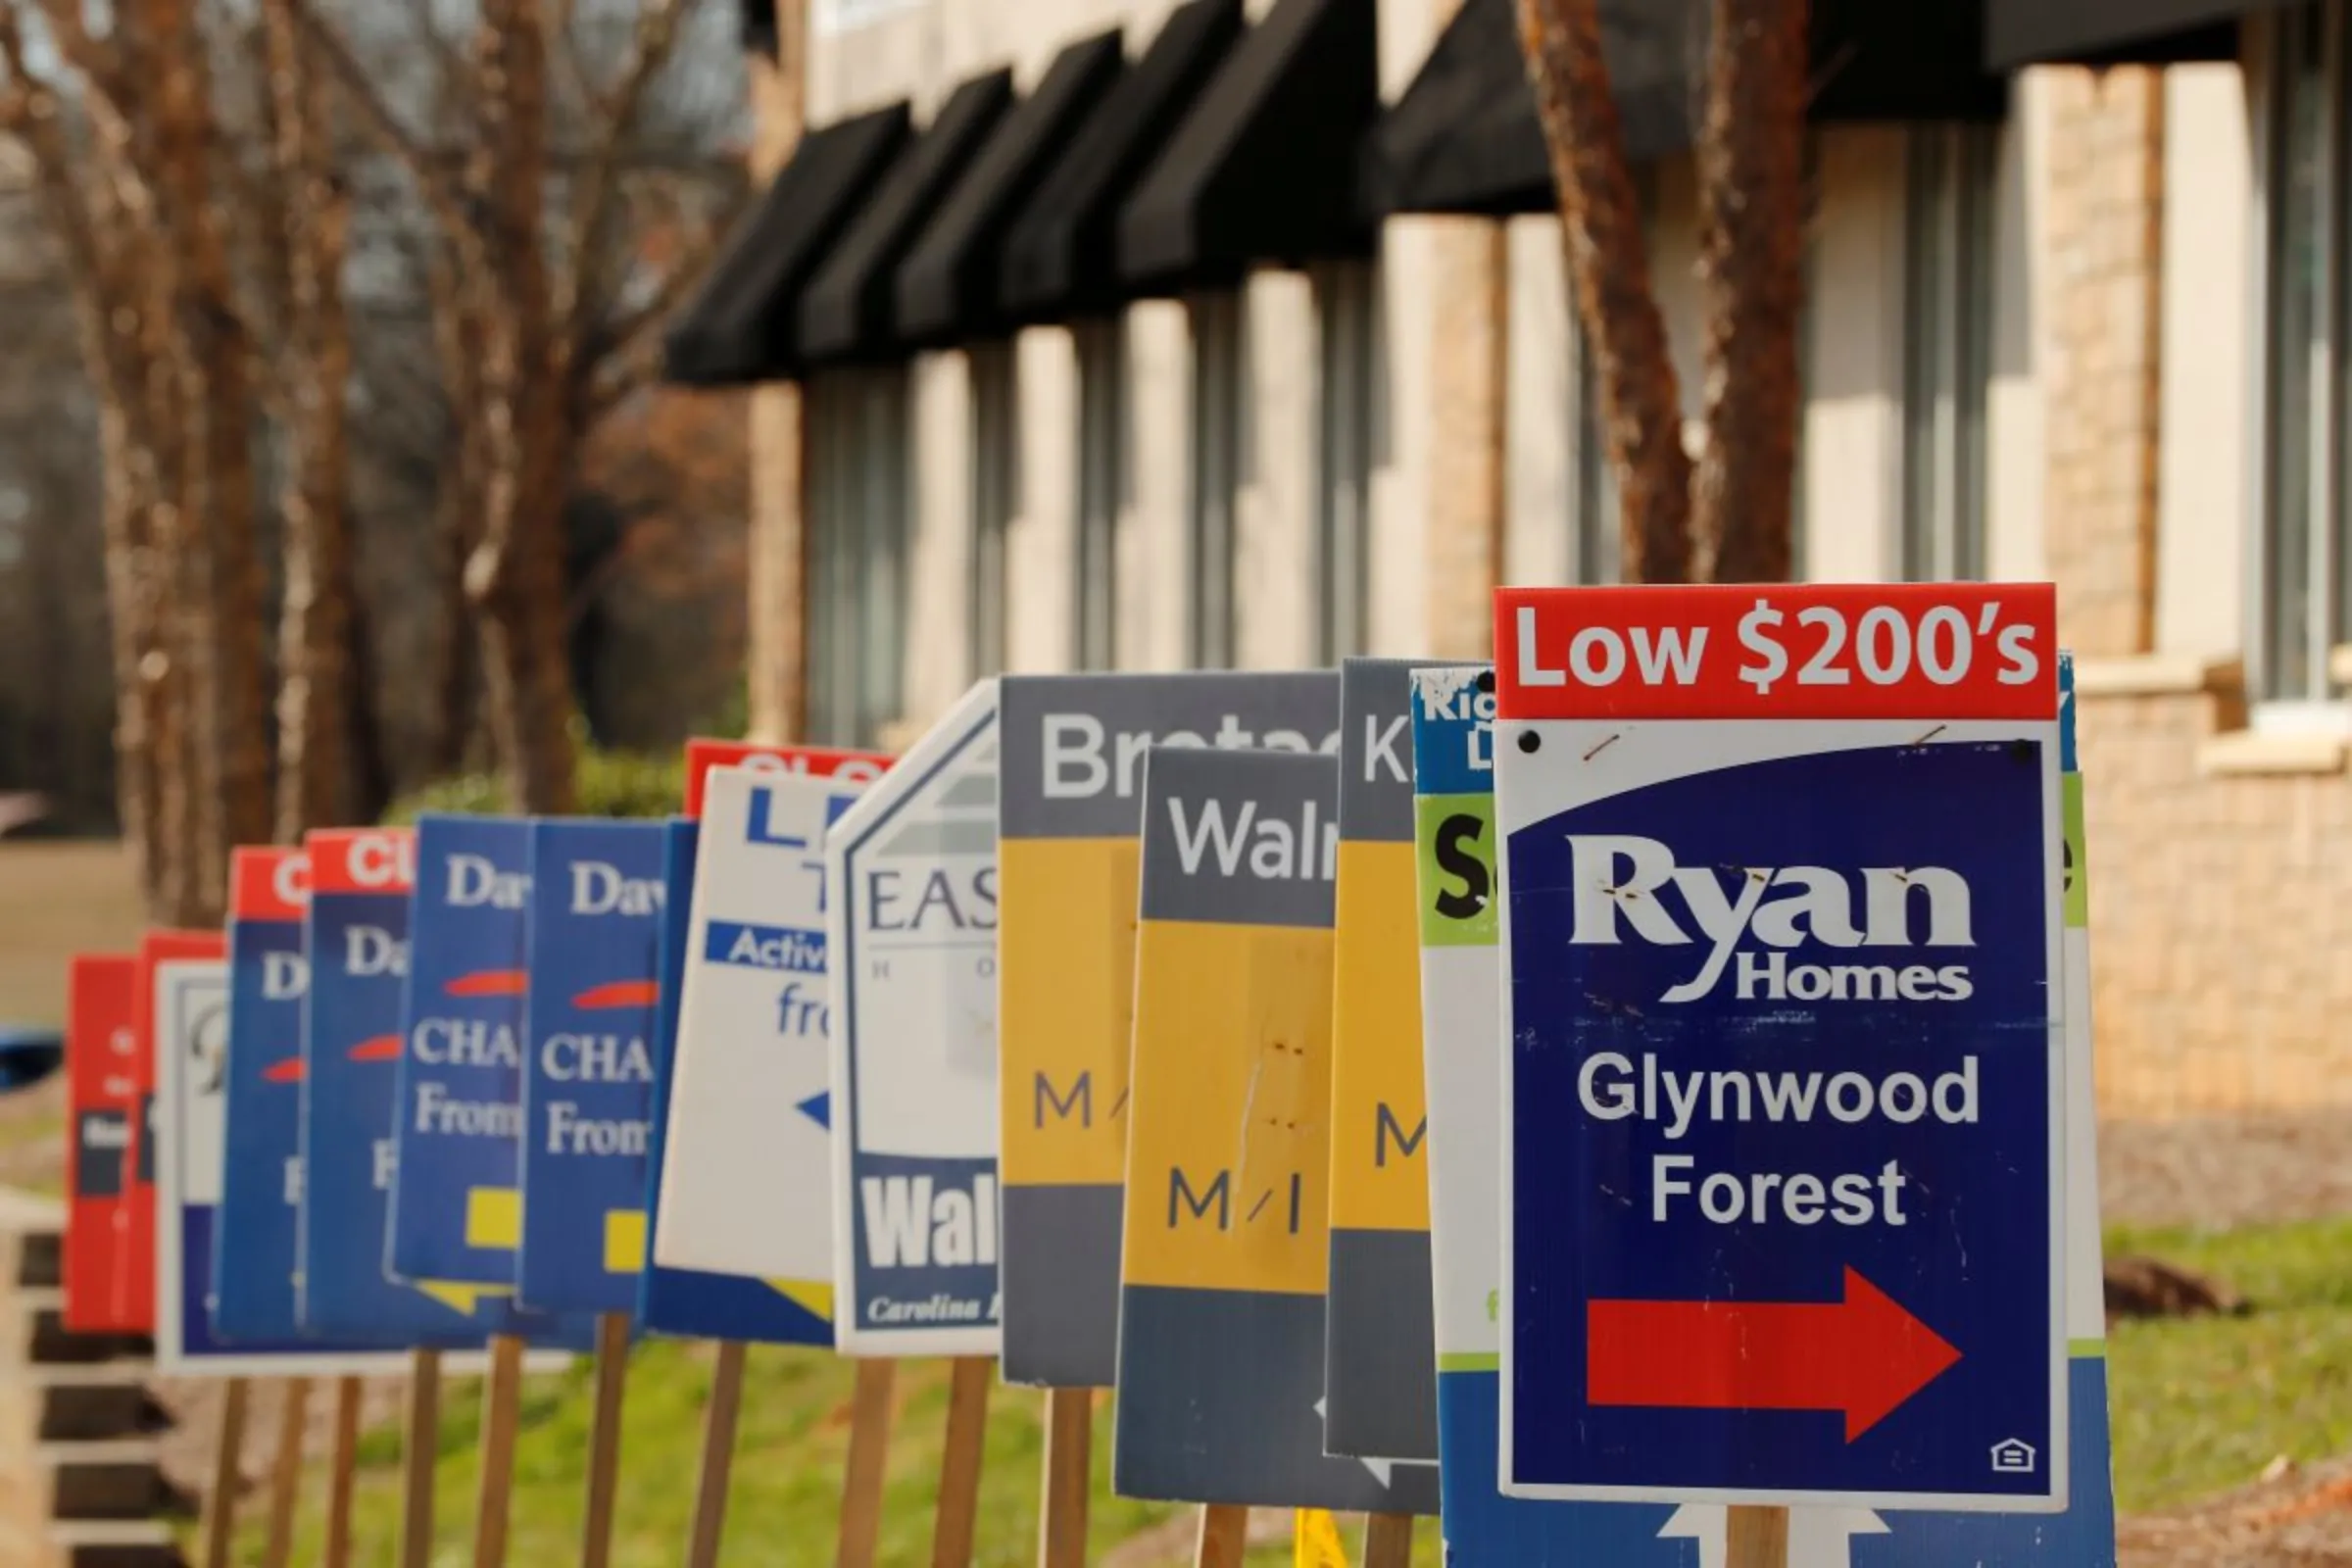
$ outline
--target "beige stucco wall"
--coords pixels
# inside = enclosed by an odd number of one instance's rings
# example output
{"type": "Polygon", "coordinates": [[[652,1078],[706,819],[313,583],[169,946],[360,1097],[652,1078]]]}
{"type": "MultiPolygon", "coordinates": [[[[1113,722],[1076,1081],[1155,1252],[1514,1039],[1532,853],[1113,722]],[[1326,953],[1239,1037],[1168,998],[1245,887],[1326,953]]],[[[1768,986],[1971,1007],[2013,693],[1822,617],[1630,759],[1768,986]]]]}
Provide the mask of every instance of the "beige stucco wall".
{"type": "Polygon", "coordinates": [[[2246,441],[2252,318],[2248,272],[2252,224],[2252,154],[2243,78],[2235,64],[2179,67],[2167,73],[2163,229],[2162,405],[2155,644],[2159,652],[2215,657],[2238,652],[2245,619],[2245,569],[2249,555],[2246,441]]]}

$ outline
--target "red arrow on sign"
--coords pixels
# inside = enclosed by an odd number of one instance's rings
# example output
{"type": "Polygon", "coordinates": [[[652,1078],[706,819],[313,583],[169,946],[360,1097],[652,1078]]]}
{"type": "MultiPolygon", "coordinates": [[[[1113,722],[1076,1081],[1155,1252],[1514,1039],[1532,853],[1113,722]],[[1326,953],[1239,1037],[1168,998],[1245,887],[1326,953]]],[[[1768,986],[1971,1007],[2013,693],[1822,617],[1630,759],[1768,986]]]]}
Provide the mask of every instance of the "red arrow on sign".
{"type": "Polygon", "coordinates": [[[1961,1358],[1959,1351],[1850,1267],[1843,1272],[1843,1300],[1826,1303],[1772,1303],[1722,1301],[1592,1300],[1588,1304],[1588,1398],[1592,1405],[1713,1409],[1842,1411],[1849,1444],[1880,1422],[1961,1358]]]}

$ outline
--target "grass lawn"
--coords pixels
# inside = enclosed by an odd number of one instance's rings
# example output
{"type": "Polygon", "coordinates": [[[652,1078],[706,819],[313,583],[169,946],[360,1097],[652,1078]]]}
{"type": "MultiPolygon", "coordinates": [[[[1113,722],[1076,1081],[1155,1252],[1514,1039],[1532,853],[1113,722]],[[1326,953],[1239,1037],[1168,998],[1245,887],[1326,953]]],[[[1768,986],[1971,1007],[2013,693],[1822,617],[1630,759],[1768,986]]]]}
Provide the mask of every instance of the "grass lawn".
{"type": "MultiPolygon", "coordinates": [[[[2119,1325],[2111,1341],[2117,1485],[2126,1512],[2181,1502],[2251,1480],[2278,1453],[2308,1461],[2352,1450],[2352,1220],[2210,1233],[2119,1230],[2108,1248],[2153,1253],[2222,1277],[2258,1305],[2252,1317],[2119,1325]]],[[[750,1568],[819,1568],[831,1562],[850,1381],[847,1365],[821,1353],[763,1348],[751,1355],[724,1561],[750,1568]]],[[[708,1361],[699,1348],[664,1344],[641,1348],[631,1366],[614,1562],[622,1568],[675,1564],[682,1549],[697,1463],[708,1361]]],[[[529,1388],[517,1459],[512,1561],[532,1564],[569,1560],[577,1551],[588,1401],[586,1363],[529,1388]]],[[[1034,1561],[1042,1398],[1035,1391],[996,1389],[993,1398],[977,1563],[1005,1568],[1034,1561]]],[[[943,1363],[905,1366],[880,1561],[895,1565],[926,1562],[947,1387],[943,1363]]],[[[450,1388],[440,1444],[438,1564],[466,1561],[475,1473],[476,1388],[470,1382],[450,1388]]],[[[384,1430],[365,1440],[358,1490],[360,1565],[390,1564],[397,1504],[399,1438],[384,1430]]],[[[1183,1511],[1108,1497],[1109,1409],[1098,1411],[1093,1556],[1183,1511]]],[[[307,1487],[299,1561],[316,1553],[324,1484],[315,1475],[307,1487]]],[[[249,1504],[238,1563],[260,1561],[257,1504],[249,1504]]],[[[1434,1530],[1424,1528],[1416,1561],[1437,1562],[1434,1530]]],[[[1251,1564],[1287,1563],[1288,1549],[1258,1547],[1251,1564]]]]}
{"type": "Polygon", "coordinates": [[[2109,1250],[2149,1253],[2222,1278],[2255,1304],[2253,1315],[2239,1319],[2188,1319],[2118,1324],[2109,1341],[2118,1506],[2128,1512],[2166,1506],[2251,1481],[2278,1455],[2307,1462],[2352,1452],[2352,1221],[2333,1220],[2212,1233],[2179,1230],[2122,1230],[2109,1236],[2109,1250]]]}

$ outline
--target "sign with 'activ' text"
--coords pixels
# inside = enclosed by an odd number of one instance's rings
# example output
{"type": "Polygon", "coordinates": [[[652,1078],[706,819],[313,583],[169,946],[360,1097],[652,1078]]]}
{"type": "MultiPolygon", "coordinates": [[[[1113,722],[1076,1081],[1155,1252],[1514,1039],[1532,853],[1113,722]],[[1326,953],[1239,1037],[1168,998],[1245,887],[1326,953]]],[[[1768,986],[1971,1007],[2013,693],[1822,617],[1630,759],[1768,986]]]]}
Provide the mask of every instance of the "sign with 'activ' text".
{"type": "Polygon", "coordinates": [[[1326,1440],[1332,1453],[1428,1461],[1438,1457],[1427,1165],[1415,895],[1410,661],[1349,659],[1342,670],[1342,739],[1335,929],[1326,1440]]]}
{"type": "Polygon", "coordinates": [[[2053,595],[2045,585],[1505,591],[1497,596],[1495,810],[1503,858],[1505,1222],[1500,1296],[1500,1481],[1505,1493],[1536,1497],[2034,1511],[2064,1507],[2067,1466],[2061,1019],[2058,672],[2053,595]]]}
{"type": "Polygon", "coordinates": [[[831,1089],[834,1122],[835,1345],[847,1355],[994,1355],[1000,1345],[997,1076],[999,691],[995,680],[978,683],[908,754],[844,812],[826,839],[826,937],[832,958],[831,1089]]]}
{"type": "Polygon", "coordinates": [[[116,1285],[127,1264],[128,1220],[125,1212],[132,1128],[140,1102],[137,1068],[138,956],[125,955],[75,955],[69,967],[67,1041],[68,1144],[66,1176],[67,1217],[63,1250],[63,1325],[73,1333],[125,1332],[132,1329],[116,1285]]]}
{"type": "Polygon", "coordinates": [[[792,1342],[832,1344],[834,1261],[829,967],[826,935],[825,835],[886,760],[857,754],[819,753],[805,767],[737,765],[710,770],[698,784],[708,855],[697,853],[674,1067],[670,1081],[654,1254],[658,1264],[752,1279],[797,1315],[792,1342]]]}
{"type": "Polygon", "coordinates": [[[1121,1495],[1232,1504],[1434,1513],[1438,1503],[1435,1466],[1329,1456],[1324,1434],[1333,904],[1338,853],[1339,760],[1333,757],[1152,748],[1145,790],[1130,1148],[1121,1277],[1114,1484],[1121,1495]]]}
{"type": "Polygon", "coordinates": [[[519,1175],[531,823],[522,820],[425,813],[418,818],[410,971],[403,1011],[404,1053],[399,1059],[395,1165],[388,1268],[395,1277],[513,1287],[522,1231],[519,1175]]]}
{"type": "Polygon", "coordinates": [[[1008,1382],[1067,1387],[1109,1386],[1115,1372],[1122,1189],[1127,1148],[1128,1069],[1133,1012],[1143,761],[1151,745],[1339,753],[1338,675],[1319,672],[1004,676],[1003,680],[1001,1003],[1004,1339],[1004,1371],[1008,1382]]]}
{"type": "Polygon", "coordinates": [[[520,1170],[522,1215],[516,1287],[526,1308],[608,1313],[634,1312],[646,1250],[645,1199],[653,1074],[652,1049],[664,906],[663,827],[656,821],[537,820],[532,826],[523,1149],[520,1170]]]}

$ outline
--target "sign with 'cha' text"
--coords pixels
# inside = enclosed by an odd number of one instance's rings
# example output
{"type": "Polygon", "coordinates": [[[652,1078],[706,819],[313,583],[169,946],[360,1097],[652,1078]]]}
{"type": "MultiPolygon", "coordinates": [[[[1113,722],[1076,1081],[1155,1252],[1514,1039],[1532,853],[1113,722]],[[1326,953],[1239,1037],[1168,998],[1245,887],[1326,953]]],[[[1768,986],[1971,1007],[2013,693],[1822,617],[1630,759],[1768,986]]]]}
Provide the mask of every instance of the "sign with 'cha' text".
{"type": "Polygon", "coordinates": [[[2067,1494],[2061,800],[2054,601],[2046,585],[1503,591],[1498,595],[1494,808],[1502,858],[1504,1224],[1500,1298],[1500,1487],[1517,1497],[2030,1511],[2063,1509],[2067,1494]]]}

